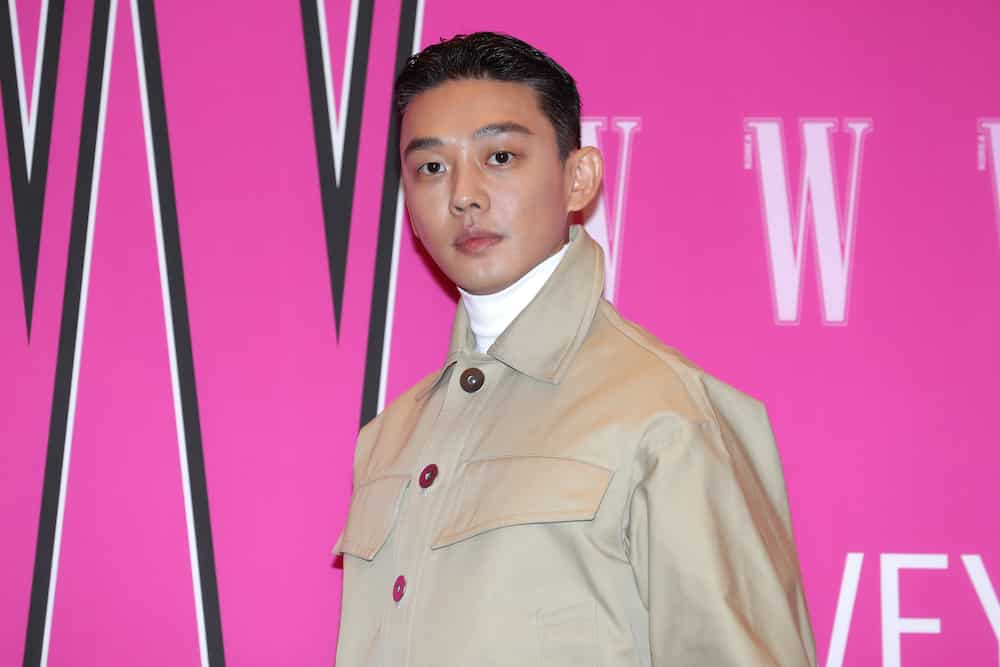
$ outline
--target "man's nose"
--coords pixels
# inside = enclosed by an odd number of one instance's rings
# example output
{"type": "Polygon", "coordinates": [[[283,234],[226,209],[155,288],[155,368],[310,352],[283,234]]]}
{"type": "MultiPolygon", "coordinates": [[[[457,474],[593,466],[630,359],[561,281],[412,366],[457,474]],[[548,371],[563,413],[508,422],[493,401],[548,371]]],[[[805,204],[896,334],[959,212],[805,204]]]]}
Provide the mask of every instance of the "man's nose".
{"type": "Polygon", "coordinates": [[[473,212],[481,213],[488,210],[490,204],[488,194],[476,169],[472,167],[463,167],[455,169],[454,184],[451,200],[451,208],[453,213],[457,215],[463,215],[473,212]]]}

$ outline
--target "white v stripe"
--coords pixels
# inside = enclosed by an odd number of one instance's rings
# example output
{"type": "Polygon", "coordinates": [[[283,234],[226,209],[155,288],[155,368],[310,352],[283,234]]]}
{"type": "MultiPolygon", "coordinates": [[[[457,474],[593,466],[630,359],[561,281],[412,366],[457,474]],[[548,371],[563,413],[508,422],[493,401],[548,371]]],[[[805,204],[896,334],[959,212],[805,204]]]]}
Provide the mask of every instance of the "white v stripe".
{"type": "Polygon", "coordinates": [[[324,0],[316,0],[317,14],[319,18],[319,30],[323,60],[324,79],[329,112],[330,131],[333,142],[335,176],[338,186],[340,181],[342,159],[346,130],[346,116],[349,103],[351,80],[354,62],[354,50],[359,0],[351,0],[350,15],[341,89],[341,100],[338,108],[333,88],[328,31],[324,0]]]}
{"type": "MultiPolygon", "coordinates": [[[[82,348],[84,338],[95,223],[103,149],[107,103],[114,39],[114,25],[118,0],[110,0],[110,4],[98,120],[93,168],[91,176],[91,191],[80,293],[74,356],[66,425],[58,504],[41,654],[40,667],[46,667],[49,653],[54,604],[57,585],[68,478],[70,467],[82,348]]],[[[43,26],[47,5],[46,0],[42,6],[43,26]]],[[[34,74],[37,83],[40,66],[34,74]]],[[[43,47],[39,43],[39,54],[43,47]]],[[[15,44],[15,52],[19,51],[15,44]]]]}
{"type": "Polygon", "coordinates": [[[36,43],[35,61],[30,101],[27,95],[24,72],[22,47],[21,47],[16,5],[16,0],[9,0],[9,8],[17,85],[17,90],[24,147],[26,158],[26,170],[29,181],[33,162],[33,154],[42,66],[42,59],[45,45],[48,8],[48,0],[41,0],[39,27],[36,43]]]}

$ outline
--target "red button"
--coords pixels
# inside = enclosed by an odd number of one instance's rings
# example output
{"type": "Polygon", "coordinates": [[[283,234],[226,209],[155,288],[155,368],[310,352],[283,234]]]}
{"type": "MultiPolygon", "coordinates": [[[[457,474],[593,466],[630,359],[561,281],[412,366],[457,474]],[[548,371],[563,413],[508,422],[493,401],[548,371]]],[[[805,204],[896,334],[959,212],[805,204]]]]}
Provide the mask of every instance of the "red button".
{"type": "Polygon", "coordinates": [[[428,464],[422,471],[419,478],[419,484],[421,488],[426,489],[432,485],[438,476],[438,467],[434,464],[428,464]]]}
{"type": "Polygon", "coordinates": [[[400,602],[404,595],[406,587],[406,578],[400,574],[395,581],[393,589],[393,598],[396,603],[400,602]]]}

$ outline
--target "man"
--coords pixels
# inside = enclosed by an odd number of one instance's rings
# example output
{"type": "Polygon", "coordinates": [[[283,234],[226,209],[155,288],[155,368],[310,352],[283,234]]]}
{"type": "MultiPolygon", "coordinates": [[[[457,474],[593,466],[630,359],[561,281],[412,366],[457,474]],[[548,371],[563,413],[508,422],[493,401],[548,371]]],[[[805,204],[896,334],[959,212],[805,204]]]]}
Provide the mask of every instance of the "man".
{"type": "Polygon", "coordinates": [[[338,551],[344,553],[344,587],[337,666],[464,667],[540,665],[574,667],[813,665],[814,651],[779,462],[764,409],[759,403],[706,375],[637,326],[623,320],[601,294],[604,281],[602,251],[569,217],[589,204],[600,188],[603,160],[595,147],[580,147],[580,101],[573,78],[544,54],[511,36],[479,33],[442,42],[412,57],[396,81],[395,95],[401,118],[400,155],[405,198],[414,233],[461,294],[447,360],[361,430],[355,456],[353,497],[338,551]]]}

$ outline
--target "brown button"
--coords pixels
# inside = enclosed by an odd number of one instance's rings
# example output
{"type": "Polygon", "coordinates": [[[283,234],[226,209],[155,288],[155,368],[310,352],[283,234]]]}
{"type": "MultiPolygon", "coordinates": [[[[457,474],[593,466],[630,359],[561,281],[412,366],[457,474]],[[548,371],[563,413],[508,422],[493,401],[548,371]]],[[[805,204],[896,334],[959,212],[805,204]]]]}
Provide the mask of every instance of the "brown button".
{"type": "Polygon", "coordinates": [[[428,464],[422,471],[419,478],[419,484],[421,488],[426,489],[432,485],[438,475],[438,467],[434,464],[428,464]]]}
{"type": "Polygon", "coordinates": [[[398,603],[404,596],[406,588],[406,578],[400,574],[395,581],[393,588],[393,600],[398,603]]]}
{"type": "Polygon", "coordinates": [[[473,393],[479,390],[483,386],[485,378],[484,374],[479,368],[468,368],[460,375],[460,385],[462,389],[469,393],[473,393]]]}

